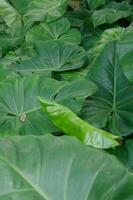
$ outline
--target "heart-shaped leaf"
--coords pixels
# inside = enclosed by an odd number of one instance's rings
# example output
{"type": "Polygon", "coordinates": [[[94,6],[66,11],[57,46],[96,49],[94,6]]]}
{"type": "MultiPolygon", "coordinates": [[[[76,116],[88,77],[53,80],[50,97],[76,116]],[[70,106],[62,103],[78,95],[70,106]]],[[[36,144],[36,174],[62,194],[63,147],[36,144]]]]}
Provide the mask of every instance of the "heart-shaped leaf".
{"type": "Polygon", "coordinates": [[[23,134],[21,135],[30,134],[44,134],[57,131],[57,128],[54,127],[50,121],[47,116],[44,115],[38,102],[37,97],[41,95],[47,99],[51,99],[55,100],[60,101],[65,105],[66,105],[79,114],[84,99],[88,96],[93,94],[96,90],[96,86],[90,82],[86,80],[78,80],[70,83],[66,82],[57,81],[53,79],[47,79],[41,76],[28,76],[24,78],[16,78],[10,81],[3,85],[0,89],[0,136],[8,135],[23,134]],[[66,90],[66,96],[64,94],[66,90]],[[80,99],[77,98],[80,97],[80,99]]]}
{"type": "Polygon", "coordinates": [[[46,71],[64,71],[77,69],[82,67],[84,63],[84,59],[86,55],[86,53],[84,49],[83,48],[73,44],[65,43],[61,41],[49,41],[45,42],[39,42],[36,44],[37,50],[36,55],[32,58],[28,58],[25,60],[20,61],[20,63],[15,65],[15,70],[19,72],[39,72],[43,73],[46,71]]]}
{"type": "Polygon", "coordinates": [[[93,124],[98,127],[103,127],[107,126],[112,133],[116,133],[124,136],[132,133],[133,129],[133,88],[132,86],[125,76],[122,70],[119,62],[119,58],[117,54],[116,46],[116,42],[108,44],[103,49],[101,53],[94,62],[90,71],[88,74],[88,79],[95,83],[100,90],[91,98],[87,100],[84,109],[82,117],[89,122],[93,124]]]}
{"type": "Polygon", "coordinates": [[[68,18],[62,18],[58,20],[50,23],[42,23],[40,24],[35,26],[27,32],[26,37],[26,41],[25,39],[26,46],[31,46],[37,42],[37,41],[39,42],[51,40],[58,40],[63,41],[74,44],[80,44],[81,40],[81,36],[80,32],[76,29],[72,28],[70,28],[70,22],[66,19],[68,18]],[[43,31],[43,35],[42,33],[43,31]]]}

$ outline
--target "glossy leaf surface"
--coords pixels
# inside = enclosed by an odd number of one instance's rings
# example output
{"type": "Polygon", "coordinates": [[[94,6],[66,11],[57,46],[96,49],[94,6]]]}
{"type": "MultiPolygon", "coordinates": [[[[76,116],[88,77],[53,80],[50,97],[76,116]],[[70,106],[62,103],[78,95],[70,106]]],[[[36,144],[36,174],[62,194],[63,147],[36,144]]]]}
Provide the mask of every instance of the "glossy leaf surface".
{"type": "Polygon", "coordinates": [[[45,113],[47,113],[54,125],[55,125],[62,131],[66,134],[70,135],[75,136],[84,143],[91,146],[98,148],[102,148],[104,149],[109,148],[120,145],[121,144],[117,141],[121,139],[118,136],[112,135],[109,133],[102,130],[96,128],[87,123],[82,120],[74,113],[69,109],[66,107],[56,103],[44,100],[43,98],[39,98],[42,108],[45,113]]]}

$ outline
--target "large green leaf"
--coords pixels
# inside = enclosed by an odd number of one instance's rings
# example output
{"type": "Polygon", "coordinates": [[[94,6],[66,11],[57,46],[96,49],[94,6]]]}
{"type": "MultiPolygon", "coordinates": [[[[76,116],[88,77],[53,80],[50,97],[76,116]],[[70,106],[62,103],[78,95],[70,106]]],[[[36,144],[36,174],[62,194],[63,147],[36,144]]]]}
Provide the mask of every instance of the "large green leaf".
{"type": "Polygon", "coordinates": [[[84,146],[74,138],[62,137],[56,137],[48,135],[41,137],[33,136],[5,138],[0,140],[0,200],[7,200],[11,199],[18,200],[80,200],[91,200],[107,199],[112,200],[124,199],[133,200],[133,195],[132,191],[133,183],[133,174],[128,171],[115,157],[105,152],[84,146]]]}
{"type": "Polygon", "coordinates": [[[55,125],[64,133],[68,135],[77,137],[79,140],[86,144],[97,148],[106,149],[121,145],[120,144],[120,142],[121,138],[103,130],[93,127],[91,124],[87,123],[81,119],[74,113],[68,108],[60,104],[50,101],[46,100],[43,98],[39,97],[39,100],[42,106],[43,111],[47,114],[53,123],[55,125]]]}
{"type": "Polygon", "coordinates": [[[5,0],[1,0],[0,3],[0,17],[2,17],[7,25],[8,27],[12,28],[12,32],[14,28],[15,33],[16,31],[20,31],[19,29],[21,28],[22,24],[22,19],[20,14],[9,2],[5,0]]]}
{"type": "Polygon", "coordinates": [[[53,21],[58,18],[59,18],[65,13],[67,5],[67,0],[51,0],[53,1],[45,0],[37,0],[39,1],[33,0],[24,0],[23,2],[21,1],[15,0],[11,0],[12,5],[16,8],[23,17],[23,20],[26,27],[32,26],[31,25],[35,22],[40,21],[44,21],[48,22],[53,21]]]}
{"type": "Polygon", "coordinates": [[[20,71],[25,72],[42,72],[42,73],[46,71],[64,71],[77,69],[82,67],[84,63],[84,58],[86,55],[86,54],[85,50],[81,47],[77,46],[78,45],[64,43],[61,41],[49,41],[45,42],[39,42],[36,44],[37,48],[36,47],[37,50],[36,55],[32,58],[27,59],[19,62],[21,63],[16,65],[16,70],[20,72],[20,71]]]}
{"type": "Polygon", "coordinates": [[[116,21],[121,18],[125,18],[131,15],[132,15],[132,11],[130,5],[126,2],[125,1],[121,2],[117,2],[109,1],[107,4],[100,9],[99,10],[95,10],[92,15],[92,19],[94,26],[97,26],[105,23],[109,23],[110,24],[116,21]]]}
{"type": "Polygon", "coordinates": [[[19,78],[12,80],[8,83],[4,84],[4,86],[0,88],[0,136],[6,135],[25,134],[43,134],[57,131],[50,121],[47,116],[45,117],[40,108],[40,106],[36,98],[37,96],[41,95],[47,99],[56,99],[69,107],[76,112],[80,111],[84,98],[94,93],[96,89],[95,85],[91,83],[86,80],[78,80],[70,83],[64,82],[59,82],[53,79],[47,79],[40,76],[28,76],[24,78],[19,78]],[[79,95],[81,99],[78,99],[79,95]]]}
{"type": "Polygon", "coordinates": [[[107,126],[112,133],[116,133],[124,136],[132,133],[133,129],[133,86],[129,82],[123,73],[120,65],[119,60],[116,49],[116,43],[114,42],[107,45],[106,46],[95,60],[89,73],[88,74],[88,78],[98,86],[99,90],[93,97],[87,100],[84,109],[82,117],[94,125],[99,127],[103,127],[107,126]]]}
{"type": "Polygon", "coordinates": [[[62,18],[58,20],[50,23],[42,23],[33,27],[26,35],[26,46],[29,46],[34,44],[35,42],[40,41],[54,40],[58,40],[65,41],[71,43],[80,44],[81,40],[81,36],[80,32],[76,29],[70,28],[71,24],[70,23],[67,19],[68,18],[62,18]]]}
{"type": "Polygon", "coordinates": [[[132,82],[133,82],[133,58],[132,53],[133,55],[133,29],[131,28],[125,28],[117,27],[119,28],[114,28],[108,29],[102,34],[100,39],[97,43],[93,48],[89,50],[88,55],[88,56],[91,61],[97,58],[97,56],[101,53],[103,49],[108,43],[116,41],[116,45],[117,53],[119,56],[120,64],[122,67],[127,78],[132,82]]]}

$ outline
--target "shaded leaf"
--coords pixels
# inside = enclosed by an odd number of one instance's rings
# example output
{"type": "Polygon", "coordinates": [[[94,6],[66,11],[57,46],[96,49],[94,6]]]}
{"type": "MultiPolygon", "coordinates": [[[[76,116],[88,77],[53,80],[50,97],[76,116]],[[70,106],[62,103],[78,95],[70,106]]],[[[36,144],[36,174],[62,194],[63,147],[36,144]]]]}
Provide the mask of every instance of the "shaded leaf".
{"type": "Polygon", "coordinates": [[[42,23],[33,27],[33,28],[29,30],[29,31],[26,35],[26,46],[33,45],[35,42],[40,41],[54,40],[58,40],[65,41],[71,43],[80,44],[81,40],[81,36],[79,31],[76,29],[70,28],[70,22],[66,19],[68,18],[62,18],[58,20],[50,23],[42,23]]]}
{"type": "Polygon", "coordinates": [[[116,21],[121,18],[125,18],[131,15],[132,15],[132,11],[130,5],[126,2],[125,1],[121,2],[116,2],[110,1],[104,6],[102,6],[104,7],[98,10],[95,10],[92,15],[92,19],[94,26],[98,26],[105,23],[109,23],[110,24],[116,21]]]}
{"type": "Polygon", "coordinates": [[[109,154],[110,153],[116,156],[124,165],[127,169],[127,172],[128,170],[130,174],[131,173],[133,172],[133,159],[132,155],[133,149],[133,140],[131,139],[132,140],[127,140],[121,147],[114,150],[112,149],[113,150],[109,150],[109,154]]]}
{"type": "Polygon", "coordinates": [[[101,5],[103,5],[105,2],[105,0],[87,0],[88,4],[91,9],[94,9],[101,5]]]}

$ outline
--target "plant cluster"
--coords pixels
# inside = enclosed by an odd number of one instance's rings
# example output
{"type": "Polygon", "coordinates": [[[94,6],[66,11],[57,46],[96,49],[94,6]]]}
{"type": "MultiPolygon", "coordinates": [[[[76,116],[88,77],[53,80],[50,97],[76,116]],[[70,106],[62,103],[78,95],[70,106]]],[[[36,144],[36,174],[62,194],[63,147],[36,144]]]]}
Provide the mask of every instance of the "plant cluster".
{"type": "Polygon", "coordinates": [[[0,200],[133,200],[133,119],[133,0],[37,0],[0,0],[0,200]]]}

